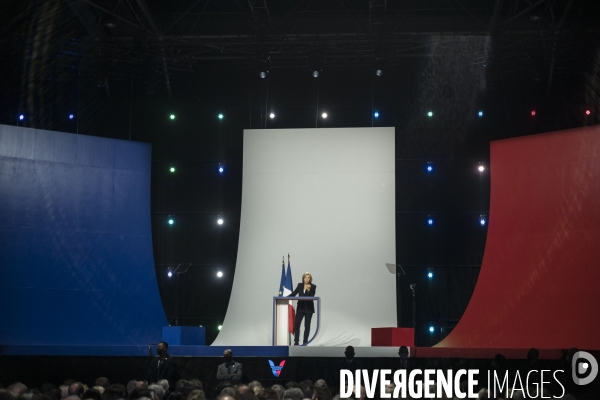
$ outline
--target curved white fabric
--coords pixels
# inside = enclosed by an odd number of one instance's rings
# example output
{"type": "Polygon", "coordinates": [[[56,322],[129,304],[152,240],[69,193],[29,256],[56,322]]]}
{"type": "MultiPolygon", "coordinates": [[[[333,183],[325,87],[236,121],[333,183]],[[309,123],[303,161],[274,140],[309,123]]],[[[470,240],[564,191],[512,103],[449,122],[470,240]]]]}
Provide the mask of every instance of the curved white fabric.
{"type": "MultiPolygon", "coordinates": [[[[395,326],[395,277],[388,272],[384,264],[395,260],[395,137],[392,128],[295,129],[277,130],[244,130],[244,141],[242,207],[237,262],[232,292],[225,320],[214,345],[272,345],[272,297],[276,296],[281,276],[281,257],[290,253],[294,287],[299,282],[303,273],[309,271],[313,276],[322,305],[321,328],[318,336],[311,345],[332,346],[369,346],[371,327],[395,326]]],[[[313,317],[312,330],[317,326],[313,317]]]]}

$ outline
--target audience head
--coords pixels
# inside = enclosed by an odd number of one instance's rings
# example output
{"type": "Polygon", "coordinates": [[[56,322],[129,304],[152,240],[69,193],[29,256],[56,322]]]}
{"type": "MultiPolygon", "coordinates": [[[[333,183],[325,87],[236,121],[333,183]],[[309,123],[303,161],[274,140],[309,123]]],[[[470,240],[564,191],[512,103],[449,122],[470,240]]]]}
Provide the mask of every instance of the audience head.
{"type": "Polygon", "coordinates": [[[263,388],[261,383],[258,381],[254,380],[248,384],[248,386],[252,392],[256,395],[257,395],[261,392],[263,388]]]}
{"type": "Polygon", "coordinates": [[[146,387],[135,387],[129,395],[129,400],[134,400],[146,398],[154,400],[151,391],[146,387]]]}
{"type": "Polygon", "coordinates": [[[538,361],[539,357],[539,350],[535,348],[530,348],[527,355],[527,361],[528,359],[529,363],[534,363],[538,361]]]}
{"type": "Polygon", "coordinates": [[[327,387],[324,388],[315,386],[314,391],[314,393],[312,397],[313,400],[331,400],[332,398],[331,392],[329,388],[327,387]]]}
{"type": "Polygon", "coordinates": [[[102,400],[102,394],[96,389],[91,388],[85,391],[82,396],[82,400],[90,399],[91,400],[102,400]]]}
{"type": "Polygon", "coordinates": [[[132,391],[133,391],[136,386],[137,381],[136,380],[132,380],[128,382],[126,387],[128,396],[132,391]]]}
{"type": "Polygon", "coordinates": [[[354,358],[355,354],[354,347],[352,346],[347,346],[344,353],[346,358],[346,359],[350,360],[354,358]]]}
{"type": "Polygon", "coordinates": [[[285,388],[286,390],[292,388],[298,388],[299,386],[297,382],[293,381],[290,381],[286,383],[285,388]]]}
{"type": "Polygon", "coordinates": [[[253,393],[249,387],[248,385],[238,385],[237,388],[237,397],[242,396],[248,393],[253,393]]]}
{"type": "Polygon", "coordinates": [[[27,386],[20,382],[17,382],[13,384],[8,386],[7,390],[13,393],[17,396],[23,395],[28,389],[27,386]]]}
{"type": "Polygon", "coordinates": [[[76,396],[80,398],[81,398],[84,392],[84,388],[83,384],[79,382],[75,382],[70,385],[68,391],[68,395],[71,396],[76,396]]]}
{"type": "Polygon", "coordinates": [[[273,389],[267,388],[263,388],[259,394],[257,395],[257,399],[260,400],[278,400],[278,395],[273,389]]]}
{"type": "Polygon", "coordinates": [[[277,395],[279,400],[281,400],[283,399],[283,395],[285,391],[285,390],[282,385],[276,384],[271,387],[271,388],[277,395]]]}
{"type": "Polygon", "coordinates": [[[237,393],[236,389],[231,386],[227,386],[229,387],[224,387],[219,393],[219,397],[235,397],[237,393]]]}
{"type": "MultiPolygon", "coordinates": [[[[288,389],[287,389],[284,394],[284,399],[297,400],[302,400],[304,397],[302,390],[296,387],[292,387],[288,389]]],[[[313,397],[311,393],[311,396],[308,397],[309,398],[313,397]]]]}
{"type": "Polygon", "coordinates": [[[195,389],[191,391],[187,398],[187,400],[206,400],[205,393],[201,390],[199,389],[195,389]]]}
{"type": "Polygon", "coordinates": [[[148,388],[151,392],[153,392],[155,396],[158,400],[162,400],[164,396],[165,393],[163,387],[157,384],[151,384],[153,385],[149,385],[148,388]]]}
{"type": "Polygon", "coordinates": [[[115,384],[108,387],[107,387],[102,395],[102,400],[117,400],[122,399],[127,397],[127,393],[125,387],[122,385],[115,384]]]}
{"type": "Polygon", "coordinates": [[[109,385],[110,387],[110,383],[109,380],[105,377],[101,377],[97,379],[96,380],[94,386],[96,386],[103,387],[105,390],[109,385]]]}
{"type": "Polygon", "coordinates": [[[298,388],[302,391],[303,395],[303,398],[312,398],[314,390],[313,389],[313,383],[308,380],[306,380],[299,383],[299,387],[298,388]]]}
{"type": "Polygon", "coordinates": [[[167,342],[161,341],[163,342],[159,342],[157,348],[157,355],[159,355],[161,357],[166,356],[168,352],[168,346],[169,346],[167,342]]]}
{"type": "Polygon", "coordinates": [[[406,346],[401,346],[398,353],[400,357],[400,358],[404,359],[408,358],[409,354],[408,347],[406,346]]]}
{"type": "Polygon", "coordinates": [[[168,393],[169,389],[169,384],[168,380],[164,379],[160,380],[156,383],[159,385],[163,388],[165,394],[168,393]]]}
{"type": "Polygon", "coordinates": [[[327,388],[328,386],[325,380],[321,379],[319,379],[314,383],[314,387],[327,388]]]}

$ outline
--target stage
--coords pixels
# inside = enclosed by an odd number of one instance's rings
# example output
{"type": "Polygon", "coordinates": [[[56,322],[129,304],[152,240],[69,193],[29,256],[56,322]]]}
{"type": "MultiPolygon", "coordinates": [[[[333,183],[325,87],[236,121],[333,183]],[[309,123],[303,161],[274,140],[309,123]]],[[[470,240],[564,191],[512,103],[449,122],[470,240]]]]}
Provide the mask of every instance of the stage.
{"type": "MultiPolygon", "coordinates": [[[[302,346],[198,346],[169,346],[169,354],[175,357],[221,357],[225,349],[231,348],[236,358],[243,357],[281,357],[328,358],[340,358],[344,356],[345,347],[302,346]]],[[[5,345],[0,347],[0,356],[56,356],[85,357],[148,357],[148,346],[100,346],[12,345],[5,345]]],[[[450,359],[491,359],[497,354],[501,354],[508,359],[526,359],[528,348],[453,348],[431,347],[410,347],[409,352],[411,358],[450,359]]],[[[398,347],[355,347],[356,358],[399,358],[398,347]]],[[[540,359],[551,360],[559,360],[569,349],[538,349],[540,353],[540,359]]],[[[593,354],[600,355],[599,351],[589,351],[593,354]]]]}

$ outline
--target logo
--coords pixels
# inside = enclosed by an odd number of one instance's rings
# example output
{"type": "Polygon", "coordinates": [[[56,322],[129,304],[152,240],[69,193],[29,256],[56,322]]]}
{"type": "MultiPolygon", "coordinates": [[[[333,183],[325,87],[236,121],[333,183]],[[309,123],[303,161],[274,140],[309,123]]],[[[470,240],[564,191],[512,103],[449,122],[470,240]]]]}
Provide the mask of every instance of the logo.
{"type": "Polygon", "coordinates": [[[596,377],[598,373],[598,363],[594,356],[587,352],[583,351],[578,351],[573,355],[572,362],[572,378],[575,384],[580,385],[586,385],[592,382],[596,377]]]}
{"type": "Polygon", "coordinates": [[[280,362],[279,366],[276,366],[272,360],[268,360],[271,369],[273,374],[275,377],[279,377],[284,366],[286,361],[284,360],[280,362]]]}

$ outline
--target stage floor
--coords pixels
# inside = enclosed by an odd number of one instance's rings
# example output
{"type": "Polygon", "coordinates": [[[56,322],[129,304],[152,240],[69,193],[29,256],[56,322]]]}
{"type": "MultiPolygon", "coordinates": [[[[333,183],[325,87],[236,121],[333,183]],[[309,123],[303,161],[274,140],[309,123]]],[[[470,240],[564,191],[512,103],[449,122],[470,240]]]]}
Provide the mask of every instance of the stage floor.
{"type": "MultiPolygon", "coordinates": [[[[231,348],[236,357],[311,357],[342,358],[346,347],[297,346],[169,346],[169,352],[172,356],[181,357],[220,357],[225,349],[231,348]]],[[[148,346],[67,346],[45,345],[32,346],[16,345],[5,345],[0,347],[0,355],[5,356],[107,356],[148,357],[148,346]]],[[[510,359],[525,359],[529,349],[486,348],[476,348],[470,349],[460,348],[413,347],[409,349],[410,357],[421,358],[456,358],[479,359],[491,359],[497,354],[501,354],[510,359]]],[[[397,347],[355,347],[356,358],[395,358],[399,357],[397,347]]],[[[567,349],[540,349],[540,359],[558,359],[565,353],[567,349]]]]}

